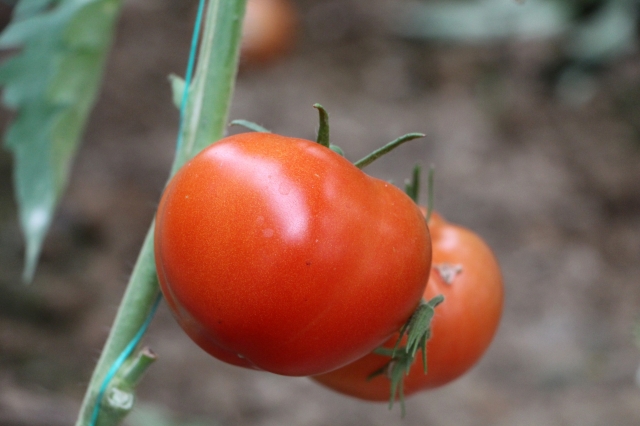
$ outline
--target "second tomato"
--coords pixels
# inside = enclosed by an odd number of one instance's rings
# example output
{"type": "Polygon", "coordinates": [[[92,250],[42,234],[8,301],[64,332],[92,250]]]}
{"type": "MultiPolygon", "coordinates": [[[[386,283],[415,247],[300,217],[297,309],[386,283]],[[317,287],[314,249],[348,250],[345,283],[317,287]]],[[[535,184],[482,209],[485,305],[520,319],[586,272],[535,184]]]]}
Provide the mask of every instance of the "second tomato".
{"type": "MultiPolygon", "coordinates": [[[[429,222],[433,248],[433,262],[428,284],[423,299],[428,300],[440,294],[444,295],[445,301],[437,306],[431,325],[432,329],[431,339],[427,342],[427,358],[428,371],[425,375],[419,355],[404,380],[404,395],[407,396],[424,389],[434,388],[449,383],[469,370],[482,356],[491,342],[498,327],[503,305],[503,286],[501,274],[496,258],[485,242],[476,234],[467,229],[447,222],[435,212],[429,222]]],[[[390,380],[383,374],[368,380],[370,375],[389,362],[389,358],[381,355],[371,354],[342,368],[312,379],[338,392],[362,399],[376,401],[388,401],[390,396],[390,380]]],[[[392,348],[397,340],[397,335],[386,342],[385,347],[392,348]]]]}

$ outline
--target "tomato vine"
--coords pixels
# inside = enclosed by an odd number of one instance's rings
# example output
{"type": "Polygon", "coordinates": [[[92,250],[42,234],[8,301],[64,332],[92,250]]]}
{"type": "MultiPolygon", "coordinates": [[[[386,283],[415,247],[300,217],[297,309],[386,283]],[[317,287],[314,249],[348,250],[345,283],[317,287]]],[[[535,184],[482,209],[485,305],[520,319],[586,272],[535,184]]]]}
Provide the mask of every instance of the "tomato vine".
{"type": "MultiPolygon", "coordinates": [[[[175,158],[172,173],[204,147],[221,138],[227,123],[228,112],[237,69],[242,19],[233,19],[243,16],[246,0],[209,0],[199,51],[199,59],[193,84],[186,88],[192,94],[186,106],[185,115],[180,131],[182,142],[175,158]],[[206,96],[207,102],[202,102],[206,96]]],[[[160,293],[153,257],[153,223],[146,236],[106,343],[96,366],[83,400],[76,426],[86,426],[90,423],[95,404],[108,404],[108,400],[96,401],[100,388],[110,368],[143,326],[154,303],[160,293]]],[[[105,426],[117,424],[126,413],[107,410],[102,411],[96,423],[105,426]]]]}

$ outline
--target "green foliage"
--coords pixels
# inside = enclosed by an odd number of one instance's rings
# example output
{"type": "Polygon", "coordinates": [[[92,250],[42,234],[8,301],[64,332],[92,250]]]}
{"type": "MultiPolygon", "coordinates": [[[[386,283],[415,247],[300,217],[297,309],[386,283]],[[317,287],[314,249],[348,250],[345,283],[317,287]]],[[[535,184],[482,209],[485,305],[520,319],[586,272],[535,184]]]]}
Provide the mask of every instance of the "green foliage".
{"type": "Polygon", "coordinates": [[[58,201],[67,183],[72,159],[77,149],[89,113],[94,103],[100,85],[104,64],[112,39],[114,26],[122,0],[21,0],[16,6],[13,20],[0,37],[0,48],[19,48],[18,53],[0,65],[0,82],[4,87],[3,104],[16,112],[15,118],[5,135],[5,145],[14,155],[14,185],[21,225],[26,241],[26,259],[24,277],[27,281],[32,278],[43,241],[52,219],[58,201]]]}
{"type": "Polygon", "coordinates": [[[562,41],[561,49],[567,57],[577,61],[606,62],[632,51],[637,34],[638,14],[638,2],[633,0],[439,0],[410,2],[401,7],[395,30],[405,37],[429,40],[441,40],[463,43],[488,43],[506,39],[518,39],[525,40],[555,37],[562,41]]]}

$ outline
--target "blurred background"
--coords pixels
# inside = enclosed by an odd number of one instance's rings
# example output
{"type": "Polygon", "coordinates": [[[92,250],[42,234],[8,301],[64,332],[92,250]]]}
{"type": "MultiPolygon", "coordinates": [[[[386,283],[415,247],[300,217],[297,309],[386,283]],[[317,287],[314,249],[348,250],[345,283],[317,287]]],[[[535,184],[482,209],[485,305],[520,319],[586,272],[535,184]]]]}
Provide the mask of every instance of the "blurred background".
{"type": "MultiPolygon", "coordinates": [[[[640,355],[632,333],[640,315],[640,55],[637,49],[638,9],[635,1],[470,0],[441,3],[397,0],[291,0],[297,14],[297,30],[280,57],[244,63],[238,79],[231,117],[252,120],[282,134],[314,139],[317,124],[316,101],[328,108],[333,139],[352,161],[406,132],[424,132],[428,137],[405,145],[367,168],[367,173],[401,186],[416,162],[436,166],[436,208],[448,219],[478,232],[494,249],[504,271],[506,299],[502,325],[489,351],[472,371],[451,385],[410,398],[404,420],[398,410],[341,396],[302,378],[289,378],[227,366],[205,354],[183,334],[164,305],[160,308],[144,341],[160,356],[140,385],[136,409],[126,422],[128,426],[211,425],[490,425],[495,426],[640,425],[640,389],[637,384],[640,355]]],[[[171,166],[179,116],[172,104],[167,74],[184,72],[196,6],[195,0],[130,0],[125,3],[99,102],[93,113],[66,192],[49,235],[34,282],[26,287],[20,281],[23,249],[10,182],[12,161],[6,151],[0,152],[0,426],[68,425],[74,422],[88,379],[100,352],[171,166]]]]}

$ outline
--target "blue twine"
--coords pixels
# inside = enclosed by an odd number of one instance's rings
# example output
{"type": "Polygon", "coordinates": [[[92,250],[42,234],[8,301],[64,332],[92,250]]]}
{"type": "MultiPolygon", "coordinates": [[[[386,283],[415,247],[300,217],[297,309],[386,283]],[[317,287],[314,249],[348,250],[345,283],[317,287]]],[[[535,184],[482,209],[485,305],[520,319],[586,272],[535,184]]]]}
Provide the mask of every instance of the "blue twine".
{"type": "MultiPolygon", "coordinates": [[[[93,410],[91,420],[88,426],[95,426],[98,418],[102,400],[109,384],[127,359],[132,353],[144,335],[157,309],[162,298],[161,292],[157,297],[145,321],[138,332],[113,363],[106,375],[100,387],[93,410]]],[[[182,143],[182,131],[183,123],[193,71],[195,63],[199,37],[204,10],[205,0],[200,0],[199,4],[193,33],[185,78],[185,87],[182,96],[180,108],[180,112],[179,131],[177,139],[177,150],[179,150],[182,143]]]]}
{"type": "Polygon", "coordinates": [[[205,0],[200,0],[199,4],[191,43],[190,54],[188,60],[187,68],[185,76],[185,83],[181,101],[180,110],[179,131],[176,149],[178,151],[182,145],[183,135],[183,131],[182,131],[185,112],[194,68],[199,37],[204,9],[205,0]]]}

